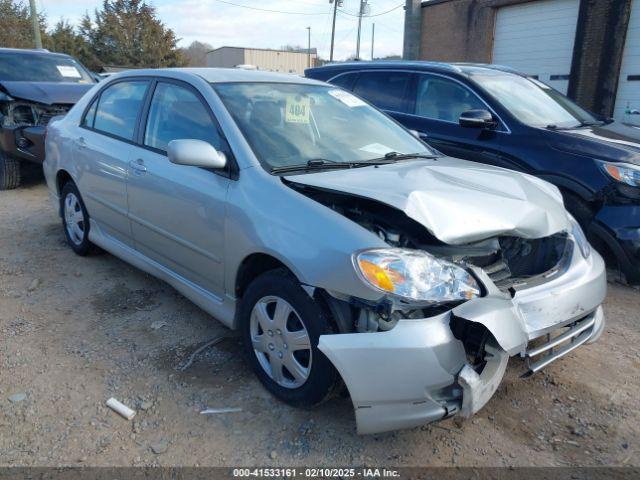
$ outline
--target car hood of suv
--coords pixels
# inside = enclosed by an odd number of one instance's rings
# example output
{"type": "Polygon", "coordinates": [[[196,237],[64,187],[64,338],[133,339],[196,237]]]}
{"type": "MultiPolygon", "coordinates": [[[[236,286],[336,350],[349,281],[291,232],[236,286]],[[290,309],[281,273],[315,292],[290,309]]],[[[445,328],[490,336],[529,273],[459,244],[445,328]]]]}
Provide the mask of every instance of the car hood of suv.
{"type": "Polygon", "coordinates": [[[527,238],[541,238],[569,229],[569,221],[559,192],[556,187],[532,176],[503,169],[451,158],[442,158],[435,160],[402,161],[397,163],[344,170],[333,170],[287,177],[288,181],[325,190],[337,191],[374,200],[399,209],[409,217],[425,226],[437,239],[449,244],[463,244],[503,235],[527,238]]]}
{"type": "Polygon", "coordinates": [[[15,98],[49,105],[56,104],[74,104],[89,90],[96,84],[69,83],[59,82],[35,82],[13,81],[0,81],[0,89],[4,90],[6,93],[15,98]]]}
{"type": "Polygon", "coordinates": [[[569,153],[588,156],[592,158],[610,161],[631,163],[640,165],[640,128],[625,125],[618,122],[613,122],[609,124],[585,127],[567,130],[548,131],[551,146],[555,149],[569,153]]]}

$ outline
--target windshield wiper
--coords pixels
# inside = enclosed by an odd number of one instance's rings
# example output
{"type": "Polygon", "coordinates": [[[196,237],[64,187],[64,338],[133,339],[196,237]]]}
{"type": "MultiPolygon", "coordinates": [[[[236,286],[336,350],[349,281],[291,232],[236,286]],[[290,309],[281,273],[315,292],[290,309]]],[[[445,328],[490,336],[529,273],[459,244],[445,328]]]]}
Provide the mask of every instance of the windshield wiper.
{"type": "Polygon", "coordinates": [[[391,163],[391,160],[375,159],[367,161],[356,161],[348,162],[334,161],[323,159],[311,159],[304,164],[286,165],[288,166],[275,167],[270,170],[270,173],[283,173],[297,171],[325,170],[363,167],[373,165],[381,165],[391,163]]]}
{"type": "Polygon", "coordinates": [[[439,158],[439,155],[428,154],[418,153],[413,153],[403,154],[395,151],[391,151],[386,154],[382,158],[374,159],[375,161],[382,160],[386,160],[397,161],[422,158],[423,159],[432,159],[439,158]]]}
{"type": "Polygon", "coordinates": [[[546,126],[547,129],[552,130],[570,130],[578,128],[594,126],[602,125],[605,122],[599,121],[580,121],[577,125],[560,127],[554,124],[550,124],[546,126]]]}

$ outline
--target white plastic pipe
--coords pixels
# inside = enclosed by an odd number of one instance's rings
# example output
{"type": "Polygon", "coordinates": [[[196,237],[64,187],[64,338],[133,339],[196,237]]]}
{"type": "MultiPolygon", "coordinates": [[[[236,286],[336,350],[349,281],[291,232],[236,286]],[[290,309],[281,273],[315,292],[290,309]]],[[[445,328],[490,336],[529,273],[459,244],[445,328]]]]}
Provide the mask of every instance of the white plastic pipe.
{"type": "Polygon", "coordinates": [[[114,398],[107,399],[106,405],[127,420],[131,420],[136,414],[136,412],[123,404],[114,398]]]}

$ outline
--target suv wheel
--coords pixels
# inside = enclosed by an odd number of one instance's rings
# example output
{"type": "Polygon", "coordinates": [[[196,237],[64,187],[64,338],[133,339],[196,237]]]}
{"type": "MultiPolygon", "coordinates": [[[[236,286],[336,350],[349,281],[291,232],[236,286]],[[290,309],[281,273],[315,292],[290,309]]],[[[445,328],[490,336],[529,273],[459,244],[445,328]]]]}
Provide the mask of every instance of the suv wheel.
{"type": "Polygon", "coordinates": [[[91,250],[92,245],[88,238],[89,229],[90,225],[89,220],[89,216],[81,196],[76,186],[73,182],[67,182],[62,189],[61,200],[61,207],[63,228],[68,244],[76,254],[84,256],[91,250]]]}
{"type": "Polygon", "coordinates": [[[243,343],[248,360],[256,374],[265,387],[279,399],[294,406],[307,407],[317,405],[329,397],[338,385],[339,376],[331,363],[317,347],[320,335],[334,331],[322,307],[303,290],[297,280],[287,270],[279,269],[262,274],[250,284],[241,301],[239,309],[243,343]]]}
{"type": "Polygon", "coordinates": [[[0,190],[16,189],[20,184],[21,178],[20,161],[14,158],[8,156],[2,152],[0,152],[0,190]]]}

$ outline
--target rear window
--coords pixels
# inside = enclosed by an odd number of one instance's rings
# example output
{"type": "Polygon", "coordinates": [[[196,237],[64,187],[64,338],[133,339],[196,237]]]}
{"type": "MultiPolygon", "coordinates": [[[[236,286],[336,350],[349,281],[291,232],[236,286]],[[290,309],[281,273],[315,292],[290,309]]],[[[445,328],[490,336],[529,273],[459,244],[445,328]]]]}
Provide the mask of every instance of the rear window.
{"type": "Polygon", "coordinates": [[[94,83],[93,79],[82,65],[73,58],[59,55],[34,53],[6,52],[0,52],[0,81],[56,82],[89,83],[94,83]]]}

